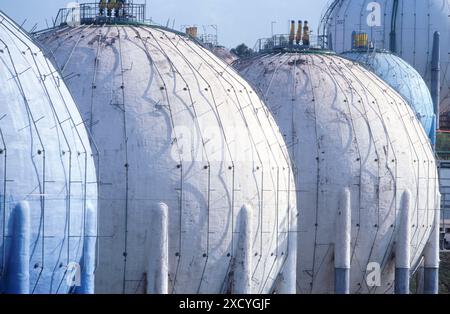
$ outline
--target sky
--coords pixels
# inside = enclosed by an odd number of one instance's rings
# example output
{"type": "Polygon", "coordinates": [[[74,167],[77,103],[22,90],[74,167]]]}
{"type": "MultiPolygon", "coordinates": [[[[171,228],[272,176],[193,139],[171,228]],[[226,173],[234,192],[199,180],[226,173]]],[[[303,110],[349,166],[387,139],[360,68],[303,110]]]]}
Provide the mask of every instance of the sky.
{"type": "MultiPolygon", "coordinates": [[[[275,34],[289,33],[289,20],[308,20],[314,33],[316,33],[321,16],[330,0],[324,0],[182,0],[147,0],[147,17],[159,24],[166,25],[169,20],[169,26],[177,30],[183,30],[186,25],[194,25],[199,27],[199,33],[204,32],[204,25],[207,33],[216,33],[210,25],[217,25],[219,44],[231,48],[243,43],[250,47],[254,46],[258,38],[271,37],[272,21],[275,34]]],[[[20,24],[26,21],[23,25],[26,30],[31,30],[37,22],[37,29],[43,29],[52,24],[52,19],[57,15],[58,9],[67,5],[72,0],[0,0],[0,9],[20,24]]],[[[134,3],[144,3],[144,0],[135,0],[134,3]]],[[[98,2],[90,0],[81,2],[98,2]]]]}

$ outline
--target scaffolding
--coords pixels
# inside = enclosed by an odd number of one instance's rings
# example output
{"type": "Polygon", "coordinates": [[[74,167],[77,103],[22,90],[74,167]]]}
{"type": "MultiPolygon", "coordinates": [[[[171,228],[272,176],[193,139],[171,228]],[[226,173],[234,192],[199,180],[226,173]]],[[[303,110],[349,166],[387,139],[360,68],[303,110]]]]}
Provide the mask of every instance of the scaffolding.
{"type": "Polygon", "coordinates": [[[124,2],[119,2],[113,5],[107,4],[108,3],[102,4],[102,2],[88,3],[84,3],[74,7],[60,9],[55,20],[54,19],[53,27],[68,25],[68,24],[73,23],[73,18],[75,17],[79,19],[79,24],[116,24],[145,23],[146,4],[135,4],[131,1],[126,1],[124,2]]]}
{"type": "Polygon", "coordinates": [[[317,37],[310,36],[310,45],[292,43],[289,39],[290,35],[288,34],[279,34],[273,36],[269,38],[264,38],[258,39],[253,49],[257,53],[267,53],[277,51],[293,52],[321,50],[321,48],[318,44],[320,39],[317,37]]]}

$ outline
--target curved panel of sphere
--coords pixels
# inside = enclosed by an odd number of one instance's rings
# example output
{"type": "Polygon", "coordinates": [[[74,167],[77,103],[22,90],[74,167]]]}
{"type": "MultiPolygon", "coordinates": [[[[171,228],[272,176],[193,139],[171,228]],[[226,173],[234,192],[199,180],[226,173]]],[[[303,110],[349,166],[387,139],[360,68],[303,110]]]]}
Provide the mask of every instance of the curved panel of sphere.
{"type": "Polygon", "coordinates": [[[39,49],[16,24],[0,12],[0,142],[0,203],[0,229],[1,291],[12,293],[66,293],[73,290],[70,274],[75,270],[82,270],[81,278],[77,275],[78,292],[93,293],[93,278],[96,250],[95,246],[96,232],[97,183],[94,160],[85,126],[69,92],[65,86],[61,77],[39,49]]]}
{"type": "Polygon", "coordinates": [[[153,205],[161,201],[168,206],[169,293],[217,293],[233,291],[233,272],[242,234],[241,208],[246,204],[253,213],[251,217],[251,292],[266,293],[275,290],[275,282],[283,266],[295,263],[295,237],[295,223],[296,211],[294,185],[288,154],[278,128],[258,96],[243,79],[211,53],[184,36],[170,31],[144,26],[83,26],[73,29],[62,28],[42,35],[39,39],[53,54],[64,75],[100,151],[98,166],[101,178],[99,208],[100,212],[99,265],[96,275],[97,292],[138,293],[145,291],[153,249],[152,238],[153,205]]]}
{"type": "Polygon", "coordinates": [[[433,221],[438,199],[437,171],[433,152],[423,129],[413,112],[401,97],[377,76],[354,62],[332,55],[312,53],[285,53],[281,54],[269,54],[242,61],[236,65],[242,75],[258,89],[278,122],[285,138],[295,167],[299,218],[297,288],[300,293],[332,293],[334,289],[334,247],[339,224],[337,224],[342,193],[350,190],[351,215],[351,248],[350,293],[382,293],[393,292],[395,240],[402,225],[400,218],[401,195],[407,190],[411,191],[413,208],[412,220],[411,267],[417,266],[434,225],[433,221]],[[372,262],[379,263],[382,272],[381,287],[368,287],[366,283],[366,267],[372,262]]]}
{"type": "Polygon", "coordinates": [[[435,118],[432,98],[429,90],[425,82],[418,72],[402,59],[390,53],[378,52],[355,52],[343,53],[344,57],[360,63],[376,74],[403,97],[412,108],[425,130],[429,138],[434,142],[435,132],[435,118]]]}
{"type": "Polygon", "coordinates": [[[332,42],[332,49],[339,53],[352,50],[352,32],[366,32],[369,36],[369,40],[378,49],[391,50],[391,32],[395,30],[395,53],[412,65],[430,85],[431,78],[431,62],[433,43],[433,35],[435,31],[440,31],[441,38],[441,113],[450,110],[450,69],[449,65],[450,39],[450,21],[448,17],[450,13],[450,2],[446,0],[426,0],[413,2],[405,0],[382,0],[378,1],[368,0],[338,0],[333,3],[333,9],[327,23],[328,34],[332,42]]]}

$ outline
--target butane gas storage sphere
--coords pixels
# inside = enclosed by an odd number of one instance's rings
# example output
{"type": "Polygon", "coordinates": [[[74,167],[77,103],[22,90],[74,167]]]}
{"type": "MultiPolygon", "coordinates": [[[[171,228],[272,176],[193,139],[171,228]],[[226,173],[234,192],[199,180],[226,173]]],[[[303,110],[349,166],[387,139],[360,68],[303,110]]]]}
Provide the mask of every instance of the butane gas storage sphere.
{"type": "Polygon", "coordinates": [[[340,234],[351,231],[349,250],[350,284],[350,293],[393,293],[395,244],[401,235],[399,231],[411,227],[410,263],[412,270],[419,262],[434,225],[434,217],[438,207],[438,190],[437,173],[434,155],[424,130],[410,108],[401,97],[376,75],[356,63],[337,56],[320,52],[307,51],[300,53],[272,53],[241,61],[236,66],[242,75],[259,89],[280,127],[286,140],[295,167],[299,218],[297,283],[299,293],[332,293],[334,289],[335,267],[348,267],[335,264],[342,262],[337,258],[346,254],[337,247],[340,234]],[[366,281],[368,266],[373,267],[377,262],[381,269],[381,286],[369,286],[366,281]],[[411,194],[412,220],[408,223],[403,220],[402,195],[409,190],[411,194]],[[342,230],[341,216],[348,205],[351,216],[350,228],[342,230]]]}
{"type": "Polygon", "coordinates": [[[439,31],[441,35],[441,112],[446,112],[450,110],[450,45],[450,18],[450,2],[446,0],[423,0],[419,1],[397,0],[385,0],[381,1],[367,0],[336,0],[330,5],[329,13],[326,17],[327,31],[331,44],[330,48],[340,53],[352,49],[352,35],[354,31],[367,33],[369,41],[378,49],[383,49],[392,51],[412,65],[425,79],[429,84],[431,80],[431,62],[434,32],[439,31]]]}
{"type": "Polygon", "coordinates": [[[86,129],[75,104],[61,77],[42,52],[21,29],[0,11],[0,201],[0,258],[1,262],[0,283],[0,293],[33,293],[46,294],[75,292],[93,293],[96,247],[96,230],[97,182],[94,162],[86,129]]]}
{"type": "Polygon", "coordinates": [[[436,123],[432,98],[426,83],[417,71],[405,61],[392,53],[373,51],[368,52],[358,51],[353,51],[342,54],[344,57],[360,63],[376,74],[403,97],[412,108],[432,143],[435,143],[436,131],[436,123]]]}
{"type": "Polygon", "coordinates": [[[96,274],[96,291],[100,293],[140,293],[144,292],[195,293],[239,292],[244,293],[295,292],[295,273],[288,269],[295,266],[296,208],[293,176],[287,150],[279,130],[267,109],[250,86],[227,65],[184,35],[150,26],[82,25],[76,28],[59,28],[40,35],[39,40],[50,50],[61,70],[99,149],[100,192],[99,211],[99,264],[96,274]],[[287,271],[279,278],[283,265],[287,271]]]}

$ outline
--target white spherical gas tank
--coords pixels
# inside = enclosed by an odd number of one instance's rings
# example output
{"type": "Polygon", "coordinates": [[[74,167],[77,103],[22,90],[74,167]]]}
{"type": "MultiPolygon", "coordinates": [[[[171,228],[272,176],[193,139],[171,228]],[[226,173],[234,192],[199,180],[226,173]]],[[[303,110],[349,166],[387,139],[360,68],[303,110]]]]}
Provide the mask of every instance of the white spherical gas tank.
{"type": "Polygon", "coordinates": [[[96,250],[97,220],[97,183],[94,154],[91,149],[87,131],[76,106],[60,75],[38,46],[7,16],[0,11],[0,218],[0,293],[22,294],[93,293],[96,250]]]}
{"type": "Polygon", "coordinates": [[[436,31],[440,32],[441,38],[441,114],[450,110],[450,15],[450,0],[423,0],[419,1],[397,0],[335,0],[330,7],[329,14],[325,17],[328,39],[331,44],[330,48],[339,53],[352,50],[352,32],[359,32],[367,33],[370,41],[376,49],[384,49],[394,52],[413,66],[429,84],[431,80],[431,63],[433,43],[433,36],[436,31]]]}
{"type": "Polygon", "coordinates": [[[350,293],[388,293],[394,291],[394,277],[396,242],[402,239],[403,230],[411,231],[411,241],[405,247],[411,255],[406,262],[413,269],[418,265],[433,228],[435,213],[438,206],[438,187],[436,163],[426,133],[412,110],[398,94],[376,75],[354,62],[325,52],[307,51],[292,53],[271,53],[240,61],[236,66],[242,75],[258,89],[275,117],[285,137],[295,168],[299,216],[297,288],[300,293],[332,293],[335,289],[335,268],[350,267],[350,293]],[[408,223],[403,218],[402,195],[411,195],[411,219],[408,223]],[[381,271],[381,282],[374,284],[366,279],[375,264],[381,271]],[[340,247],[348,235],[348,247],[340,247]]]}
{"type": "Polygon", "coordinates": [[[394,54],[381,51],[352,51],[342,54],[342,56],[359,63],[376,74],[403,97],[411,107],[424,128],[432,144],[435,144],[436,138],[436,117],[434,113],[434,107],[432,97],[426,83],[417,71],[405,61],[394,54]]]}
{"type": "Polygon", "coordinates": [[[224,62],[183,34],[145,25],[82,25],[77,28],[61,28],[42,34],[39,39],[55,58],[92,134],[100,153],[98,164],[100,175],[99,228],[99,265],[96,275],[98,293],[220,293],[225,292],[262,293],[295,291],[295,272],[286,271],[295,266],[296,213],[295,188],[288,153],[279,130],[264,104],[250,86],[224,62]],[[279,277],[284,268],[285,274],[279,277]]]}

